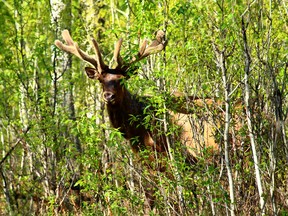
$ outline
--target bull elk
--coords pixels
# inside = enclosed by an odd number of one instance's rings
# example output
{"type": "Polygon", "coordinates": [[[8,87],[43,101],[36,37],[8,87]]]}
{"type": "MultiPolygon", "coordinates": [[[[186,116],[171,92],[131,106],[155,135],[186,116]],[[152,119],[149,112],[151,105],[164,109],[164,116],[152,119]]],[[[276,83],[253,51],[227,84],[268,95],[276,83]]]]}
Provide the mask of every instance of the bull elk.
{"type": "MultiPolygon", "coordinates": [[[[117,41],[114,52],[114,59],[118,65],[114,68],[109,68],[104,62],[98,44],[94,38],[92,42],[95,52],[95,57],[88,55],[85,51],[81,50],[77,44],[72,39],[68,31],[64,29],[62,36],[66,43],[65,45],[57,39],[54,44],[63,51],[70,53],[91,64],[94,67],[85,67],[86,74],[91,79],[100,81],[103,91],[103,98],[106,104],[107,109],[110,121],[113,127],[119,129],[125,139],[130,141],[132,150],[137,153],[145,149],[149,151],[149,161],[155,164],[155,153],[161,155],[167,156],[168,148],[165,133],[161,133],[153,127],[148,127],[143,124],[144,118],[153,112],[153,104],[152,107],[147,97],[135,95],[130,93],[123,83],[123,79],[128,80],[135,69],[134,64],[152,54],[158,53],[164,49],[167,43],[165,40],[165,35],[163,31],[159,30],[156,35],[156,39],[148,47],[145,39],[137,55],[133,57],[130,62],[125,62],[120,55],[120,51],[122,40],[117,41]],[[151,107],[152,111],[147,113],[147,107],[151,107]]],[[[179,111],[183,113],[171,114],[173,121],[182,127],[182,134],[178,136],[185,147],[184,153],[188,162],[194,161],[197,154],[195,149],[199,149],[198,142],[192,132],[195,130],[189,122],[188,118],[184,111],[179,111]]],[[[207,139],[205,145],[217,148],[216,142],[213,140],[212,131],[207,123],[202,125],[204,129],[204,135],[207,139]]],[[[164,171],[163,167],[155,165],[157,170],[164,171]]],[[[156,120],[152,118],[151,125],[155,125],[156,120]]],[[[200,102],[196,99],[193,99],[195,105],[200,102]]],[[[173,100],[176,100],[176,95],[173,100]]]]}

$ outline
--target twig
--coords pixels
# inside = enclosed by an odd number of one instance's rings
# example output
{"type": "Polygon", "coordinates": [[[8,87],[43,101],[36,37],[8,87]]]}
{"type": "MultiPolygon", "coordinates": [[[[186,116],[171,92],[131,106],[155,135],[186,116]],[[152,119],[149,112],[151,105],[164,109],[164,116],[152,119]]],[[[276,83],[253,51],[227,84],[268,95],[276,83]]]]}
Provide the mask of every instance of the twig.
{"type": "MultiPolygon", "coordinates": [[[[0,168],[5,161],[10,155],[17,146],[23,139],[23,137],[19,138],[18,138],[14,145],[13,145],[3,158],[1,159],[0,166],[0,168]]],[[[23,135],[27,134],[28,130],[29,132],[30,127],[27,127],[27,129],[23,130],[23,135]]]]}

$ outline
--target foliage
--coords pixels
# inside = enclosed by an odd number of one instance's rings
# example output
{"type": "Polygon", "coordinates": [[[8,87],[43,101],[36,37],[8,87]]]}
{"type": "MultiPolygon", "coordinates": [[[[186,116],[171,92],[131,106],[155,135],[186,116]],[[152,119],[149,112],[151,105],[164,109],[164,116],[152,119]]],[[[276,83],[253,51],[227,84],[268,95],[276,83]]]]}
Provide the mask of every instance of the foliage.
{"type": "Polygon", "coordinates": [[[176,104],[168,103],[170,93],[181,91],[185,96],[192,95],[202,98],[211,98],[216,101],[225,101],[225,91],[229,92],[229,111],[231,115],[229,133],[229,155],[234,182],[236,214],[259,214],[259,193],[255,176],[253,155],[249,137],[245,106],[241,107],[245,97],[245,88],[243,80],[245,73],[245,51],[242,30],[244,22],[251,61],[248,84],[250,88],[250,103],[248,108],[252,111],[252,123],[264,194],[266,214],[287,214],[287,175],[288,151],[286,122],[287,118],[287,6],[284,1],[254,1],[250,2],[232,1],[174,1],[147,1],[125,0],[82,1],[68,0],[47,2],[42,0],[9,0],[0,2],[0,24],[2,28],[0,36],[0,113],[1,159],[0,214],[34,214],[133,215],[144,214],[145,198],[145,187],[155,186],[156,204],[151,214],[172,215],[181,209],[183,215],[221,215],[229,211],[231,198],[224,158],[224,116],[228,112],[220,105],[215,110],[209,106],[197,107],[191,116],[201,123],[208,115],[212,125],[216,125],[214,132],[222,153],[212,158],[209,149],[203,148],[195,166],[188,166],[183,157],[180,143],[173,143],[172,158],[164,158],[158,163],[166,165],[171,172],[167,174],[150,170],[142,159],[149,156],[149,152],[144,151],[139,155],[135,155],[118,130],[110,127],[101,97],[102,92],[99,83],[87,79],[84,73],[84,64],[75,58],[64,54],[54,46],[54,39],[60,39],[60,32],[65,28],[69,29],[81,48],[91,52],[90,35],[100,43],[105,62],[111,62],[114,44],[117,39],[124,38],[121,54],[127,60],[137,53],[138,45],[143,38],[152,39],[156,29],[164,29],[169,42],[164,52],[141,62],[137,71],[125,84],[131,92],[141,95],[149,95],[151,104],[157,108],[157,112],[147,116],[143,123],[149,128],[151,119],[159,119],[160,133],[165,133],[172,141],[180,129],[171,123],[165,131],[162,122],[169,122],[167,108],[176,104]],[[227,82],[224,86],[223,73],[216,59],[222,55],[227,82]],[[180,187],[186,206],[181,206],[178,193],[180,187]]]}

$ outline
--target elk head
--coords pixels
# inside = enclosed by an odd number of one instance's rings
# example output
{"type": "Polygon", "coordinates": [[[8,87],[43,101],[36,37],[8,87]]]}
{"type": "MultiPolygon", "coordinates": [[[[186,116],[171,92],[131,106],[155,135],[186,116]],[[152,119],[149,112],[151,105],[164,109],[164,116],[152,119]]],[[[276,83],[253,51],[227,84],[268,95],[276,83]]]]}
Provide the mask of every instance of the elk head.
{"type": "Polygon", "coordinates": [[[164,49],[167,43],[164,39],[165,35],[163,31],[159,30],[156,35],[156,39],[152,43],[151,45],[147,47],[147,40],[144,40],[141,46],[137,55],[133,57],[131,61],[127,63],[124,62],[120,55],[120,50],[122,43],[122,38],[116,43],[114,53],[114,60],[118,63],[115,69],[110,68],[104,63],[98,44],[95,39],[92,39],[93,46],[95,51],[95,57],[88,55],[87,53],[80,49],[78,45],[72,39],[67,29],[62,32],[62,36],[66,43],[64,44],[58,40],[55,41],[55,45],[62,50],[69,53],[73,54],[79,58],[91,64],[94,67],[86,67],[85,70],[88,77],[92,79],[99,80],[102,85],[103,91],[103,98],[106,104],[113,105],[121,104],[126,90],[124,87],[122,80],[124,79],[128,79],[133,71],[132,65],[137,62],[151,54],[157,53],[164,49]]]}

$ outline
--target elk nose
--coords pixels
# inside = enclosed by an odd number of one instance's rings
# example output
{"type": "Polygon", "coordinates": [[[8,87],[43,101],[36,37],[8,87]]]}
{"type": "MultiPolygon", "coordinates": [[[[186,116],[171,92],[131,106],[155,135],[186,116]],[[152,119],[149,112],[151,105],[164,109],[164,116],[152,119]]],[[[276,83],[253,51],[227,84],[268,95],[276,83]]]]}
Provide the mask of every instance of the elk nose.
{"type": "Polygon", "coordinates": [[[105,101],[108,102],[113,102],[115,98],[115,95],[111,92],[104,92],[103,95],[105,101]]]}

